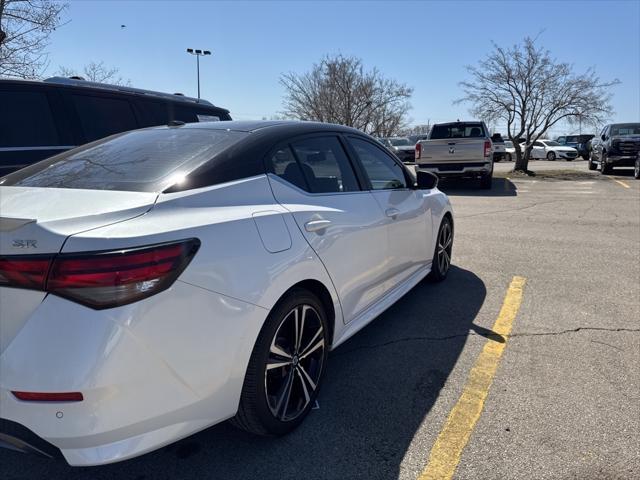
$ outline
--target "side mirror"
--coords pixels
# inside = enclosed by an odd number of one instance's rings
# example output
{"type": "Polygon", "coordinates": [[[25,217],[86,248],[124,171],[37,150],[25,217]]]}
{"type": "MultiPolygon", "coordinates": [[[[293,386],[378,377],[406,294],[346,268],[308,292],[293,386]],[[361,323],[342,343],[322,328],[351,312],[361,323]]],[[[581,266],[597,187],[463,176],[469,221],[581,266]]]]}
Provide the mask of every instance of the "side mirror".
{"type": "Polygon", "coordinates": [[[606,141],[606,135],[602,134],[604,135],[601,135],[601,139],[602,141],[606,141]]]}
{"type": "Polygon", "coordinates": [[[438,176],[430,172],[421,170],[416,170],[417,184],[417,188],[424,190],[429,190],[437,187],[439,179],[438,176]]]}

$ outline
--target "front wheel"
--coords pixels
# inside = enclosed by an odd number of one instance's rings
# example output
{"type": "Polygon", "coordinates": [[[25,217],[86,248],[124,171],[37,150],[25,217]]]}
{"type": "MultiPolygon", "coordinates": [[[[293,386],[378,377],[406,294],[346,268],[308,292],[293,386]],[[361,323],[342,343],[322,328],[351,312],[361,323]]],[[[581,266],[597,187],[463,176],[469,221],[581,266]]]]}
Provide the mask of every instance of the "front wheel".
{"type": "Polygon", "coordinates": [[[447,216],[445,216],[440,225],[437,238],[436,245],[432,261],[431,271],[428,276],[427,279],[434,282],[442,282],[446,277],[450,268],[453,240],[453,227],[451,219],[447,216]]]}
{"type": "Polygon", "coordinates": [[[634,178],[636,179],[640,179],[640,156],[638,156],[635,161],[634,168],[634,178]]]}
{"type": "Polygon", "coordinates": [[[555,152],[552,151],[547,154],[547,159],[550,161],[554,161],[556,160],[556,156],[555,152]]]}
{"type": "Polygon", "coordinates": [[[512,161],[512,157],[511,153],[507,153],[506,155],[506,159],[509,163],[510,162],[512,161]]]}
{"type": "Polygon", "coordinates": [[[596,170],[597,166],[593,160],[592,155],[588,158],[588,169],[594,171],[592,170],[596,170]]]}
{"type": "Polygon", "coordinates": [[[318,393],[327,357],[329,339],[327,318],[323,306],[316,296],[306,290],[294,289],[279,301],[269,315],[258,337],[247,368],[238,411],[232,422],[237,427],[258,435],[282,435],[291,431],[299,425],[310,411],[318,393]]]}

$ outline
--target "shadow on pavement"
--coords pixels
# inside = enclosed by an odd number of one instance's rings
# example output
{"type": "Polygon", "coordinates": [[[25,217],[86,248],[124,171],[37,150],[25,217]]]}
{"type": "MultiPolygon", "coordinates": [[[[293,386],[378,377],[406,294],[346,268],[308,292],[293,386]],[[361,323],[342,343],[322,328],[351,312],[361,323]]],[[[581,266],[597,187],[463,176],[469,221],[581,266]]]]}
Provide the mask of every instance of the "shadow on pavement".
{"type": "Polygon", "coordinates": [[[74,479],[129,479],[133,480],[174,478],[187,479],[350,479],[354,478],[381,479],[398,478],[401,463],[419,427],[437,399],[467,340],[470,330],[497,341],[505,341],[500,336],[473,323],[485,299],[486,289],[483,281],[470,271],[452,267],[448,279],[440,284],[421,283],[360,333],[331,353],[318,406],[295,432],[282,438],[257,438],[237,430],[225,423],[208,429],[158,451],[122,463],[90,468],[71,468],[60,462],[47,461],[11,452],[0,452],[0,464],[9,469],[2,477],[7,480],[19,478],[74,479]]]}
{"type": "Polygon", "coordinates": [[[459,179],[455,178],[443,179],[439,180],[438,188],[448,195],[455,196],[490,197],[500,197],[517,196],[517,186],[507,178],[494,178],[491,189],[486,190],[479,187],[478,180],[468,179],[459,179]]]}

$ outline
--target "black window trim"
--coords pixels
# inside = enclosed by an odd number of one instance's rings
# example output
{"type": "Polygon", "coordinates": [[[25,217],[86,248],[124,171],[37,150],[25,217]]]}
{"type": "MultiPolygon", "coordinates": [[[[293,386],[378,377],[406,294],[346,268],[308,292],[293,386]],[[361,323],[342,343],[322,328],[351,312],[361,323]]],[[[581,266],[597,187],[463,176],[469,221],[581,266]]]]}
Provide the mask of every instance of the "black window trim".
{"type": "Polygon", "coordinates": [[[369,193],[369,191],[366,187],[365,178],[359,170],[360,166],[355,162],[348,145],[346,145],[341,131],[327,131],[306,133],[289,137],[287,139],[279,141],[275,146],[270,149],[263,159],[265,171],[267,175],[271,174],[306,195],[313,196],[320,196],[343,195],[369,193]],[[311,192],[306,176],[301,172],[308,190],[305,190],[287,181],[275,173],[272,168],[271,161],[272,156],[279,150],[286,147],[290,150],[296,162],[301,170],[300,161],[292,145],[293,143],[310,138],[320,138],[323,137],[332,137],[336,138],[342,147],[345,155],[354,173],[359,189],[354,191],[332,192],[311,192]]]}
{"type": "Polygon", "coordinates": [[[409,173],[403,162],[381,145],[376,145],[376,141],[372,141],[367,137],[362,135],[346,134],[344,136],[350,152],[358,166],[358,169],[364,177],[368,191],[398,191],[413,190],[412,185],[415,185],[415,180],[409,173]],[[406,186],[402,188],[374,189],[370,179],[355,150],[349,141],[350,138],[358,139],[367,142],[372,145],[388,157],[400,167],[404,176],[406,186]]]}

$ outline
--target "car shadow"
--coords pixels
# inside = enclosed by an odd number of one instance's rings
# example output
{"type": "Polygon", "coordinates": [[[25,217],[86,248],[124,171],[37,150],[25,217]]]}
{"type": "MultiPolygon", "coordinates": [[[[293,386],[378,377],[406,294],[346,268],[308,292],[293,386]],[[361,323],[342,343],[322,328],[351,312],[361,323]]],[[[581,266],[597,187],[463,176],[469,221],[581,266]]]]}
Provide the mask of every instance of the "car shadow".
{"type": "Polygon", "coordinates": [[[452,178],[446,179],[441,179],[438,184],[439,189],[449,195],[454,196],[489,197],[502,197],[517,196],[517,186],[507,178],[495,178],[494,176],[491,189],[481,189],[477,180],[452,178]]]}
{"type": "Polygon", "coordinates": [[[255,437],[238,430],[226,423],[215,426],[162,449],[132,460],[100,467],[71,468],[62,463],[34,458],[10,452],[0,454],[0,464],[10,461],[21,476],[6,475],[2,478],[127,479],[135,480],[172,478],[189,479],[296,479],[305,478],[340,479],[363,478],[398,478],[401,464],[417,431],[439,396],[466,343],[471,332],[501,342],[505,340],[490,330],[474,325],[474,321],[487,296],[484,282],[472,272],[453,266],[446,281],[438,284],[421,283],[367,327],[331,353],[318,405],[298,429],[286,436],[278,438],[255,437]]]}

